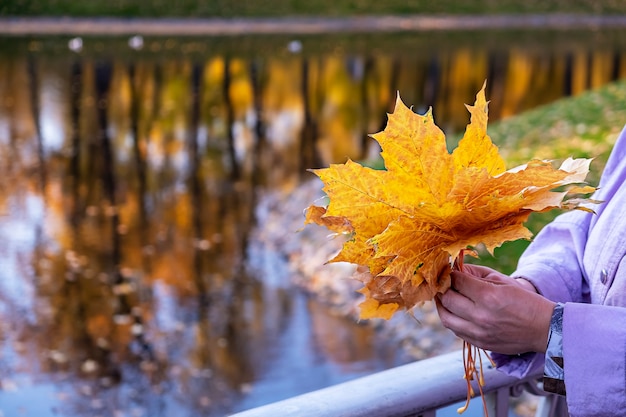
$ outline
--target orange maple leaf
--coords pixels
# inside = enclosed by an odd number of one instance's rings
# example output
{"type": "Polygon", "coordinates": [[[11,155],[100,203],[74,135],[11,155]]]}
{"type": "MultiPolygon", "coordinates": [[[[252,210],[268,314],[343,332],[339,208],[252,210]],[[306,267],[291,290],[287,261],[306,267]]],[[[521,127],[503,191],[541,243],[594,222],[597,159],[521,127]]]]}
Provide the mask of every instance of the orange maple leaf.
{"type": "Polygon", "coordinates": [[[431,110],[423,115],[416,114],[404,104],[398,95],[394,112],[389,114],[386,129],[371,136],[380,144],[386,170],[374,170],[349,160],[344,164],[333,164],[328,168],[312,170],[323,182],[329,201],[328,207],[309,206],[306,221],[321,224],[336,232],[349,235],[340,252],[331,262],[343,261],[360,265],[358,277],[365,285],[360,291],[366,296],[361,306],[361,318],[379,317],[388,319],[399,309],[409,310],[421,302],[432,299],[436,293],[445,292],[450,286],[449,269],[466,249],[482,244],[491,252],[506,241],[531,238],[532,234],[523,224],[531,213],[557,208],[590,210],[580,205],[593,200],[565,199],[575,193],[591,193],[595,187],[577,185],[584,182],[591,159],[567,159],[557,170],[550,161],[535,160],[507,171],[503,160],[487,133],[488,106],[483,85],[473,106],[466,106],[472,116],[463,137],[452,154],[448,152],[444,133],[435,125],[431,110]]]}

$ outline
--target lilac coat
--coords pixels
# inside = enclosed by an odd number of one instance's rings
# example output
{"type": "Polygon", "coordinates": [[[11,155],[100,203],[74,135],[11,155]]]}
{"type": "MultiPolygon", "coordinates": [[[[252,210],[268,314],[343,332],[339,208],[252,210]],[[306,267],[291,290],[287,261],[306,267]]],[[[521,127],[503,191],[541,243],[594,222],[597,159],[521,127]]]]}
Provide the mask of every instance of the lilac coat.
{"type": "MultiPolygon", "coordinates": [[[[600,180],[600,188],[594,197],[605,202],[595,207],[596,215],[580,211],[573,211],[561,215],[540,232],[521,258],[517,270],[512,276],[525,278],[532,282],[540,293],[551,300],[565,303],[563,321],[563,346],[564,370],[568,409],[572,416],[599,416],[626,415],[626,186],[622,186],[626,179],[626,127],[618,138],[600,180]]],[[[519,357],[494,355],[499,368],[507,373],[521,377],[542,367],[544,362],[544,354],[526,354],[519,357]]]]}

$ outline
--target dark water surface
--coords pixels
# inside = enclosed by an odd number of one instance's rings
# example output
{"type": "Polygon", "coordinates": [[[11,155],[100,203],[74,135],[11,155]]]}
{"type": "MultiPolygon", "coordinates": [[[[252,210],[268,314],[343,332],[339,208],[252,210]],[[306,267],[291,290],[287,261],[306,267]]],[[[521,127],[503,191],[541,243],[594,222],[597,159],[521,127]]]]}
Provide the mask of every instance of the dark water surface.
{"type": "MultiPolygon", "coordinates": [[[[260,239],[266,218],[256,209],[275,195],[290,195],[309,175],[305,169],[375,156],[378,150],[367,134],[381,130],[397,93],[420,113],[433,105],[436,122],[449,133],[461,131],[469,120],[465,108],[487,78],[492,121],[626,76],[626,32],[583,32],[436,34],[334,37],[167,38],[141,39],[0,38],[0,378],[0,416],[119,416],[222,415],[284,398],[397,365],[411,358],[391,341],[377,338],[374,329],[336,316],[328,308],[293,287],[288,254],[299,249],[260,239]]],[[[285,224],[285,234],[291,234],[300,225],[285,224]]]]}

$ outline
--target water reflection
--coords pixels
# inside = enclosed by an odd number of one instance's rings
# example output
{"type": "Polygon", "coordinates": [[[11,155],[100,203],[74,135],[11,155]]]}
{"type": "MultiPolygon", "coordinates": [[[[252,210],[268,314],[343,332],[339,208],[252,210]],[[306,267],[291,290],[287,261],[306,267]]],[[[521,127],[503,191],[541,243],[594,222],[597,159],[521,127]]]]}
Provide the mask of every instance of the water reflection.
{"type": "MultiPolygon", "coordinates": [[[[539,51],[521,47],[498,51],[459,47],[422,55],[393,54],[376,56],[333,51],[317,55],[284,55],[246,58],[220,52],[202,57],[121,58],[99,55],[16,53],[0,59],[0,201],[1,270],[0,287],[0,403],[8,416],[19,412],[28,415],[217,415],[275,400],[408,361],[393,341],[376,338],[374,329],[331,315],[326,307],[292,288],[286,255],[299,249],[261,240],[251,233],[266,226],[257,210],[261,200],[291,193],[306,174],[305,169],[375,155],[378,150],[366,135],[381,129],[397,91],[420,112],[434,105],[436,119],[449,131],[459,131],[468,121],[464,107],[488,77],[492,118],[498,118],[625,76],[626,49],[604,49],[584,45],[575,50],[539,51]],[[23,393],[43,399],[37,405],[23,399],[23,393]]],[[[299,213],[285,212],[285,235],[299,226],[299,213]]]]}

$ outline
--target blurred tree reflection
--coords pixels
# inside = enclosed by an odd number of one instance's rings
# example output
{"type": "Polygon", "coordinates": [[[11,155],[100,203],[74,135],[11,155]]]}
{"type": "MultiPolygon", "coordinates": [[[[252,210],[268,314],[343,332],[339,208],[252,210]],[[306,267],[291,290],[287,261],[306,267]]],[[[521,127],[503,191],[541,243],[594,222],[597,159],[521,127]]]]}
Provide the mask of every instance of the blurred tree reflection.
{"type": "MultiPolygon", "coordinates": [[[[470,103],[484,80],[488,78],[493,118],[505,117],[568,94],[575,94],[626,75],[625,51],[576,49],[548,54],[519,47],[504,51],[460,48],[417,57],[410,55],[295,54],[248,58],[215,54],[201,58],[139,59],[21,56],[0,60],[0,163],[4,174],[0,179],[0,233],[6,240],[8,262],[16,267],[16,285],[32,289],[25,301],[14,297],[7,285],[0,288],[0,318],[19,330],[17,357],[31,369],[66,376],[76,393],[66,405],[77,414],[106,410],[112,413],[132,405],[154,415],[168,415],[174,402],[202,414],[222,414],[266,372],[277,354],[276,346],[297,308],[287,282],[269,284],[264,271],[252,271],[248,266],[251,230],[264,227],[256,211],[258,201],[273,192],[288,193],[302,181],[304,169],[375,156],[378,150],[368,135],[382,129],[398,93],[421,114],[433,105],[437,122],[449,132],[462,131],[469,117],[462,103],[470,103]],[[19,225],[33,236],[28,246],[13,228],[19,225]],[[59,103],[44,99],[51,88],[64,99],[59,103]],[[10,310],[20,310],[26,318],[9,315],[10,310]],[[44,130],[46,124],[62,127],[44,130]]],[[[311,303],[309,329],[320,352],[340,366],[375,358],[369,329],[343,323],[311,303]]]]}

